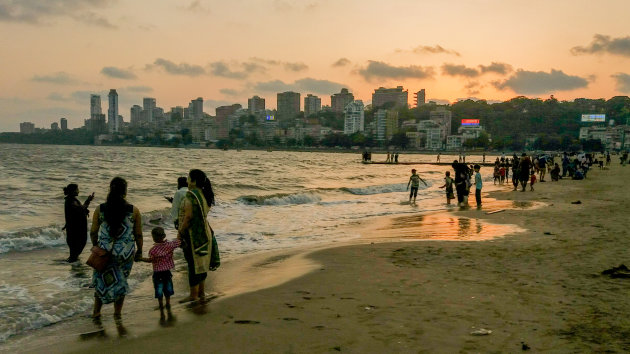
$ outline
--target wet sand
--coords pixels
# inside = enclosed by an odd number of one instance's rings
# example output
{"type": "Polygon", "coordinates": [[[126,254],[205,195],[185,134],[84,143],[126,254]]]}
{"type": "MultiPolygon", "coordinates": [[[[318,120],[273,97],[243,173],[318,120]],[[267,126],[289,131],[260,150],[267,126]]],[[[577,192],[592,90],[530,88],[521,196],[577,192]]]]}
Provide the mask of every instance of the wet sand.
{"type": "MultiPolygon", "coordinates": [[[[482,210],[470,209],[452,212],[379,219],[359,226],[364,236],[362,245],[350,245],[315,251],[298,251],[248,257],[213,274],[210,280],[211,288],[219,292],[238,283],[242,290],[261,290],[223,297],[197,308],[174,307],[176,321],[159,326],[159,312],[125,312],[126,336],[118,337],[113,321],[105,322],[107,336],[82,339],[75,334],[30,350],[52,352],[200,352],[259,352],[264,353],[363,352],[516,352],[529,348],[533,351],[560,352],[624,352],[630,350],[630,323],[625,315],[630,311],[630,280],[600,275],[602,271],[625,262],[629,264],[628,195],[623,183],[630,177],[630,168],[613,165],[610,170],[591,170],[588,180],[538,183],[534,192],[514,192],[506,185],[504,191],[493,192],[482,210]],[[396,242],[400,240],[416,240],[424,242],[396,242]],[[266,281],[271,274],[276,281],[266,281]]],[[[176,287],[181,295],[186,286],[179,281],[176,287]]]]}

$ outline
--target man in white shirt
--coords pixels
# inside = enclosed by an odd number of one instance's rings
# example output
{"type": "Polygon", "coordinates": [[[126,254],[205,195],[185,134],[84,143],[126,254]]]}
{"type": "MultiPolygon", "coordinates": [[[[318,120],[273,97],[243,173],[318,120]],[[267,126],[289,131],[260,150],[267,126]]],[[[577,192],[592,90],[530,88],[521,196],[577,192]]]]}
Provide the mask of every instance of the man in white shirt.
{"type": "Polygon", "coordinates": [[[179,207],[181,202],[185,196],[188,191],[187,177],[179,177],[177,182],[178,184],[178,189],[175,193],[173,197],[165,197],[168,201],[172,203],[170,214],[173,221],[176,229],[178,228],[178,223],[179,207]]]}

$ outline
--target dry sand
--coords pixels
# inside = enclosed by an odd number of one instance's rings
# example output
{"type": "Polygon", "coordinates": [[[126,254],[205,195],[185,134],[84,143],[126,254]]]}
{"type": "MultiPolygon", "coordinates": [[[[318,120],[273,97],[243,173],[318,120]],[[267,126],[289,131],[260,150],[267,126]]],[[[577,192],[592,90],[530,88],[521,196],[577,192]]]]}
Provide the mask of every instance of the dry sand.
{"type": "MultiPolygon", "coordinates": [[[[587,180],[538,183],[534,192],[512,192],[508,187],[492,194],[483,211],[474,209],[393,219],[380,219],[363,226],[364,244],[331,248],[311,253],[278,254],[248,262],[227,277],[216,274],[214,289],[219,291],[229,280],[257,268],[256,275],[240,281],[245,287],[268,274],[277,274],[273,287],[217,300],[193,310],[176,307],[178,321],[172,325],[140,333],[132,324],[124,338],[113,336],[80,341],[76,337],[35,351],[122,352],[303,353],[341,352],[362,353],[395,353],[518,352],[527,348],[539,352],[625,352],[630,350],[630,296],[630,280],[600,275],[602,271],[625,262],[630,265],[630,239],[628,229],[629,193],[625,186],[630,177],[630,168],[613,165],[610,170],[591,170],[587,180]],[[483,328],[492,333],[478,336],[470,334],[483,328]],[[425,238],[431,239],[423,242],[391,242],[425,238]],[[509,207],[515,208],[492,214],[486,212],[509,207]],[[286,282],[282,280],[307,272],[307,274],[286,282]]],[[[157,311],[143,316],[157,322],[157,311]]]]}

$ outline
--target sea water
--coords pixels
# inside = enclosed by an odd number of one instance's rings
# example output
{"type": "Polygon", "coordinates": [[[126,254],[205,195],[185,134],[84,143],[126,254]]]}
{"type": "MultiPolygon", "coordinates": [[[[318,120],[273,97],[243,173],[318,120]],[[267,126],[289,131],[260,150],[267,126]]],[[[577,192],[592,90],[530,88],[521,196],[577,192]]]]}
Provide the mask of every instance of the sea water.
{"type": "MultiPolygon", "coordinates": [[[[444,173],[451,167],[431,165],[370,165],[361,163],[361,154],[318,152],[250,151],[125,147],[28,145],[0,145],[0,319],[0,344],[12,336],[34,330],[88,312],[93,302],[93,291],[90,287],[91,270],[81,263],[69,265],[63,261],[67,256],[63,226],[63,187],[70,183],[78,183],[80,190],[79,199],[83,202],[90,193],[96,193],[89,211],[105,201],[110,180],[117,175],[128,181],[127,200],[140,209],[143,218],[145,254],[151,246],[150,229],[156,225],[166,228],[168,239],[176,236],[170,217],[170,205],[163,196],[172,196],[176,189],[176,179],[194,168],[204,170],[211,180],[216,196],[216,205],[212,207],[209,220],[216,234],[223,260],[254,252],[337,242],[359,237],[351,226],[377,216],[398,215],[444,209],[444,190],[437,188],[443,184],[444,173]],[[416,168],[428,186],[421,184],[416,208],[410,207],[406,190],[411,168],[416,168]]],[[[134,267],[129,280],[132,289],[150,277],[150,267],[134,267]]],[[[399,161],[435,161],[435,155],[418,155],[400,154],[399,161]]],[[[385,160],[385,155],[373,154],[373,160],[385,160]]],[[[84,261],[89,251],[88,245],[80,258],[84,261]]],[[[454,156],[442,156],[442,161],[452,161],[454,156]]],[[[180,268],[185,267],[182,259],[177,259],[180,268]]]]}

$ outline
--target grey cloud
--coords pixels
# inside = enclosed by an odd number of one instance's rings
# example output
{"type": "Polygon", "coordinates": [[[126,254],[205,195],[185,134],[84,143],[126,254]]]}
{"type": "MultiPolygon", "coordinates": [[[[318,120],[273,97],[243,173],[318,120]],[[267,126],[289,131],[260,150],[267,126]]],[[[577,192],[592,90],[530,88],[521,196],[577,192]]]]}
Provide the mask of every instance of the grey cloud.
{"type": "Polygon", "coordinates": [[[249,59],[251,60],[260,63],[266,64],[269,65],[278,65],[282,63],[279,61],[267,59],[260,58],[256,57],[253,57],[249,59]]]}
{"type": "Polygon", "coordinates": [[[66,101],[68,100],[66,97],[59,93],[55,92],[51,93],[47,96],[47,99],[55,101],[66,101]]]}
{"type": "Polygon", "coordinates": [[[220,106],[228,106],[233,104],[236,102],[225,101],[227,100],[222,100],[204,99],[204,110],[205,112],[210,114],[210,112],[214,113],[213,110],[220,106]]]}
{"type": "Polygon", "coordinates": [[[124,79],[134,79],[138,77],[132,72],[132,71],[124,69],[113,67],[104,67],[101,71],[102,74],[109,77],[113,78],[124,79]]]}
{"type": "Polygon", "coordinates": [[[127,92],[128,91],[131,92],[146,93],[151,92],[154,90],[150,87],[146,86],[130,86],[126,87],[127,92]]]}
{"type": "Polygon", "coordinates": [[[189,11],[195,13],[206,13],[206,14],[211,12],[209,8],[205,6],[204,5],[200,0],[195,0],[190,3],[190,4],[183,8],[184,10],[189,11]]]}
{"type": "Polygon", "coordinates": [[[439,45],[437,45],[432,47],[430,46],[419,46],[413,49],[413,52],[419,54],[449,54],[457,56],[462,56],[457,51],[446,49],[439,45]]]}
{"type": "Polygon", "coordinates": [[[428,78],[432,78],[434,74],[433,68],[429,67],[424,68],[416,65],[405,66],[393,66],[383,62],[375,61],[369,61],[367,67],[361,69],[357,72],[368,81],[374,78],[393,79],[401,79],[416,78],[421,79],[428,78]]]}
{"type": "Polygon", "coordinates": [[[516,73],[506,80],[502,82],[494,82],[493,85],[500,90],[510,89],[517,93],[528,94],[541,94],[556,91],[563,91],[583,88],[588,86],[588,80],[584,78],[577,76],[568,75],[561,71],[552,69],[550,73],[540,71],[536,72],[519,69],[516,73]]]}
{"type": "Polygon", "coordinates": [[[449,105],[450,103],[450,101],[446,99],[445,99],[429,98],[431,99],[427,99],[426,102],[433,102],[439,105],[449,105]]]}
{"type": "Polygon", "coordinates": [[[616,89],[621,92],[628,93],[630,93],[630,75],[625,73],[617,73],[611,76],[616,80],[616,89]]]}
{"type": "Polygon", "coordinates": [[[256,83],[253,88],[255,91],[272,92],[281,92],[295,90],[295,87],[289,84],[287,84],[280,80],[271,80],[273,81],[262,82],[256,83]]]}
{"type": "Polygon", "coordinates": [[[70,75],[64,72],[59,72],[49,75],[38,75],[34,76],[31,80],[36,82],[47,83],[57,84],[64,85],[77,83],[78,81],[70,76],[70,75]]]}
{"type": "Polygon", "coordinates": [[[210,64],[211,73],[216,76],[231,78],[236,79],[244,79],[248,77],[251,73],[260,72],[265,72],[266,68],[262,65],[258,63],[254,62],[248,62],[237,64],[243,68],[241,71],[235,71],[231,69],[227,63],[223,62],[215,62],[210,64]]]}
{"type": "Polygon", "coordinates": [[[221,93],[228,96],[237,96],[241,93],[238,90],[225,88],[219,90],[220,92],[221,93]]]}
{"type": "Polygon", "coordinates": [[[480,75],[480,73],[477,69],[469,68],[464,65],[458,65],[446,63],[442,65],[442,73],[448,75],[453,76],[476,77],[480,75]]]}
{"type": "MultiPolygon", "coordinates": [[[[168,73],[174,75],[182,75],[194,77],[203,75],[207,74],[204,68],[198,65],[194,65],[183,63],[177,64],[171,61],[161,58],[157,58],[153,65],[158,66],[164,69],[168,73]]],[[[148,67],[149,68],[153,67],[150,64],[148,67]]]]}
{"type": "Polygon", "coordinates": [[[90,10],[106,8],[110,6],[116,1],[110,0],[48,0],[44,1],[32,0],[0,0],[0,21],[36,24],[46,23],[47,20],[66,16],[87,24],[111,28],[116,27],[103,18],[98,16],[90,10]]]}
{"type": "Polygon", "coordinates": [[[344,87],[347,87],[347,85],[326,80],[322,80],[311,78],[303,78],[291,83],[286,83],[280,80],[276,80],[256,83],[253,87],[254,91],[271,92],[281,92],[288,91],[305,92],[319,94],[328,94],[339,91],[344,87]]]}
{"type": "Polygon", "coordinates": [[[283,67],[284,65],[285,70],[296,72],[302,71],[308,69],[308,67],[306,64],[298,62],[294,63],[292,63],[286,62],[288,63],[284,63],[283,67]]]}
{"type": "Polygon", "coordinates": [[[334,67],[342,67],[351,64],[351,62],[349,59],[345,58],[341,58],[337,61],[331,65],[334,67]]]}
{"type": "Polygon", "coordinates": [[[571,52],[573,55],[588,54],[599,54],[606,53],[628,57],[630,57],[630,36],[616,38],[612,38],[606,35],[596,34],[592,42],[587,46],[578,46],[571,48],[571,52]]]}
{"type": "Polygon", "coordinates": [[[512,71],[512,66],[508,64],[504,63],[492,62],[489,66],[479,65],[479,67],[482,73],[485,73],[492,72],[504,75],[512,71]]]}

